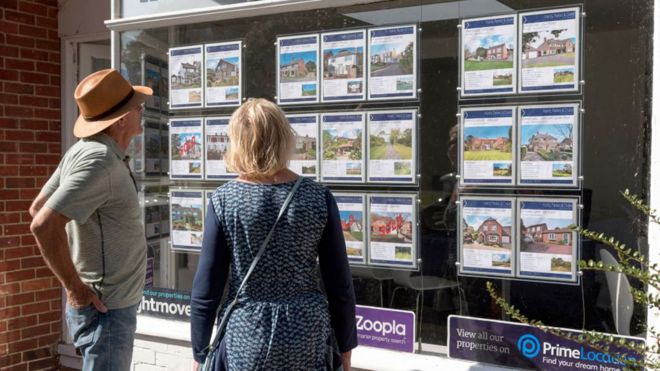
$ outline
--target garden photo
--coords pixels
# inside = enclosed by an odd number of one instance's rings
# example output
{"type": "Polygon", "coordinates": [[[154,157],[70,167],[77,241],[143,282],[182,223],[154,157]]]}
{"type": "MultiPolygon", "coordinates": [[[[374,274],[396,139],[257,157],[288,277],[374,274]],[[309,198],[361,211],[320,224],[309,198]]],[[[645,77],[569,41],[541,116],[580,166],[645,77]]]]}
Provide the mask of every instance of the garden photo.
{"type": "Polygon", "coordinates": [[[201,232],[203,224],[203,208],[202,204],[194,204],[189,206],[185,206],[175,202],[172,206],[171,216],[172,218],[172,229],[179,231],[194,231],[201,232]]]}
{"type": "Polygon", "coordinates": [[[511,268],[511,258],[510,254],[504,253],[498,253],[496,254],[492,254],[492,266],[495,267],[507,268],[511,268]]]}
{"type": "Polygon", "coordinates": [[[323,160],[362,160],[362,129],[347,129],[347,130],[332,128],[327,128],[322,131],[323,139],[323,160]]]}

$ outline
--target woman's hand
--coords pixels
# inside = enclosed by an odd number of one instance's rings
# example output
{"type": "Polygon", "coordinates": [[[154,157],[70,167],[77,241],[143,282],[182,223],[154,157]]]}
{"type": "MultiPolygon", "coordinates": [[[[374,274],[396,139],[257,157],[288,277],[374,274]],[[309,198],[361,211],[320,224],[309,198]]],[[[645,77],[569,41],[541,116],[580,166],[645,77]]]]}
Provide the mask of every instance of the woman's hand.
{"type": "Polygon", "coordinates": [[[193,360],[193,362],[192,371],[199,371],[200,369],[200,365],[197,361],[193,360]]]}
{"type": "Polygon", "coordinates": [[[350,371],[351,369],[351,351],[346,352],[342,353],[342,358],[343,370],[346,371],[350,371]]]}

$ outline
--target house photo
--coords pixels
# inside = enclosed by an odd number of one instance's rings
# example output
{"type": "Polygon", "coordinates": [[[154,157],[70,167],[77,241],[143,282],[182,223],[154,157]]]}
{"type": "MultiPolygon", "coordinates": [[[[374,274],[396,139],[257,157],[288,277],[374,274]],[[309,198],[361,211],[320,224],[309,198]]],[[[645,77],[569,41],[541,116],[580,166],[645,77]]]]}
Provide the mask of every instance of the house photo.
{"type": "Polygon", "coordinates": [[[513,34],[508,35],[502,34],[493,34],[485,36],[472,36],[463,41],[463,67],[464,71],[474,71],[493,70],[513,68],[513,56],[514,58],[513,48],[515,40],[513,34]]]}
{"type": "Polygon", "coordinates": [[[358,78],[363,76],[363,57],[364,53],[362,47],[357,47],[351,48],[332,49],[324,50],[323,56],[324,60],[324,79],[358,78]]]}
{"type": "Polygon", "coordinates": [[[509,217],[497,219],[493,217],[480,215],[470,215],[463,218],[463,243],[465,248],[487,250],[511,249],[512,233],[511,221],[509,217]]]}
{"type": "Polygon", "coordinates": [[[211,68],[207,68],[207,87],[231,86],[239,85],[239,74],[240,68],[238,56],[229,58],[211,59],[207,61],[207,66],[211,66],[211,68]]]}
{"type": "Polygon", "coordinates": [[[512,154],[512,130],[510,126],[470,126],[463,129],[463,159],[469,161],[511,161],[513,157],[512,154]]]}
{"type": "Polygon", "coordinates": [[[538,125],[522,125],[521,144],[521,155],[522,161],[572,161],[573,157],[573,124],[564,124],[548,125],[540,124],[538,125]]]}
{"type": "Polygon", "coordinates": [[[522,34],[522,68],[529,68],[552,67],[563,66],[573,66],[575,63],[576,39],[573,33],[565,29],[552,29],[554,30],[527,32],[522,34]]]}

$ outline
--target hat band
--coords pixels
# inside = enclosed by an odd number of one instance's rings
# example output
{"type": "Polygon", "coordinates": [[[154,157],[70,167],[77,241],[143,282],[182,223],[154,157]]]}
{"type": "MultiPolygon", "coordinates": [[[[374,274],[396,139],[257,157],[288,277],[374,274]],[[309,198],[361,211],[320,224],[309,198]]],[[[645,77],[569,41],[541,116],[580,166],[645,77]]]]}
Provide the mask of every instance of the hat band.
{"type": "Polygon", "coordinates": [[[105,111],[99,114],[92,116],[87,116],[83,115],[84,119],[90,121],[94,121],[114,113],[117,111],[133,97],[135,93],[135,91],[132,87],[131,90],[122,100],[112,107],[105,111]]]}

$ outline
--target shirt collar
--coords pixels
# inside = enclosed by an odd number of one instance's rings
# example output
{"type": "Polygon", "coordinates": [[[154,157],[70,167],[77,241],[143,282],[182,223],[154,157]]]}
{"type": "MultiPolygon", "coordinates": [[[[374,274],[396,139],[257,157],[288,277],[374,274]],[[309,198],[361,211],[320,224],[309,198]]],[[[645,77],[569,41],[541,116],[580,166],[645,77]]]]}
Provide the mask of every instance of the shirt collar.
{"type": "Polygon", "coordinates": [[[109,147],[112,151],[120,160],[125,161],[128,156],[127,156],[125,152],[113,138],[102,132],[89,138],[90,140],[94,140],[98,142],[102,143],[109,147]]]}

